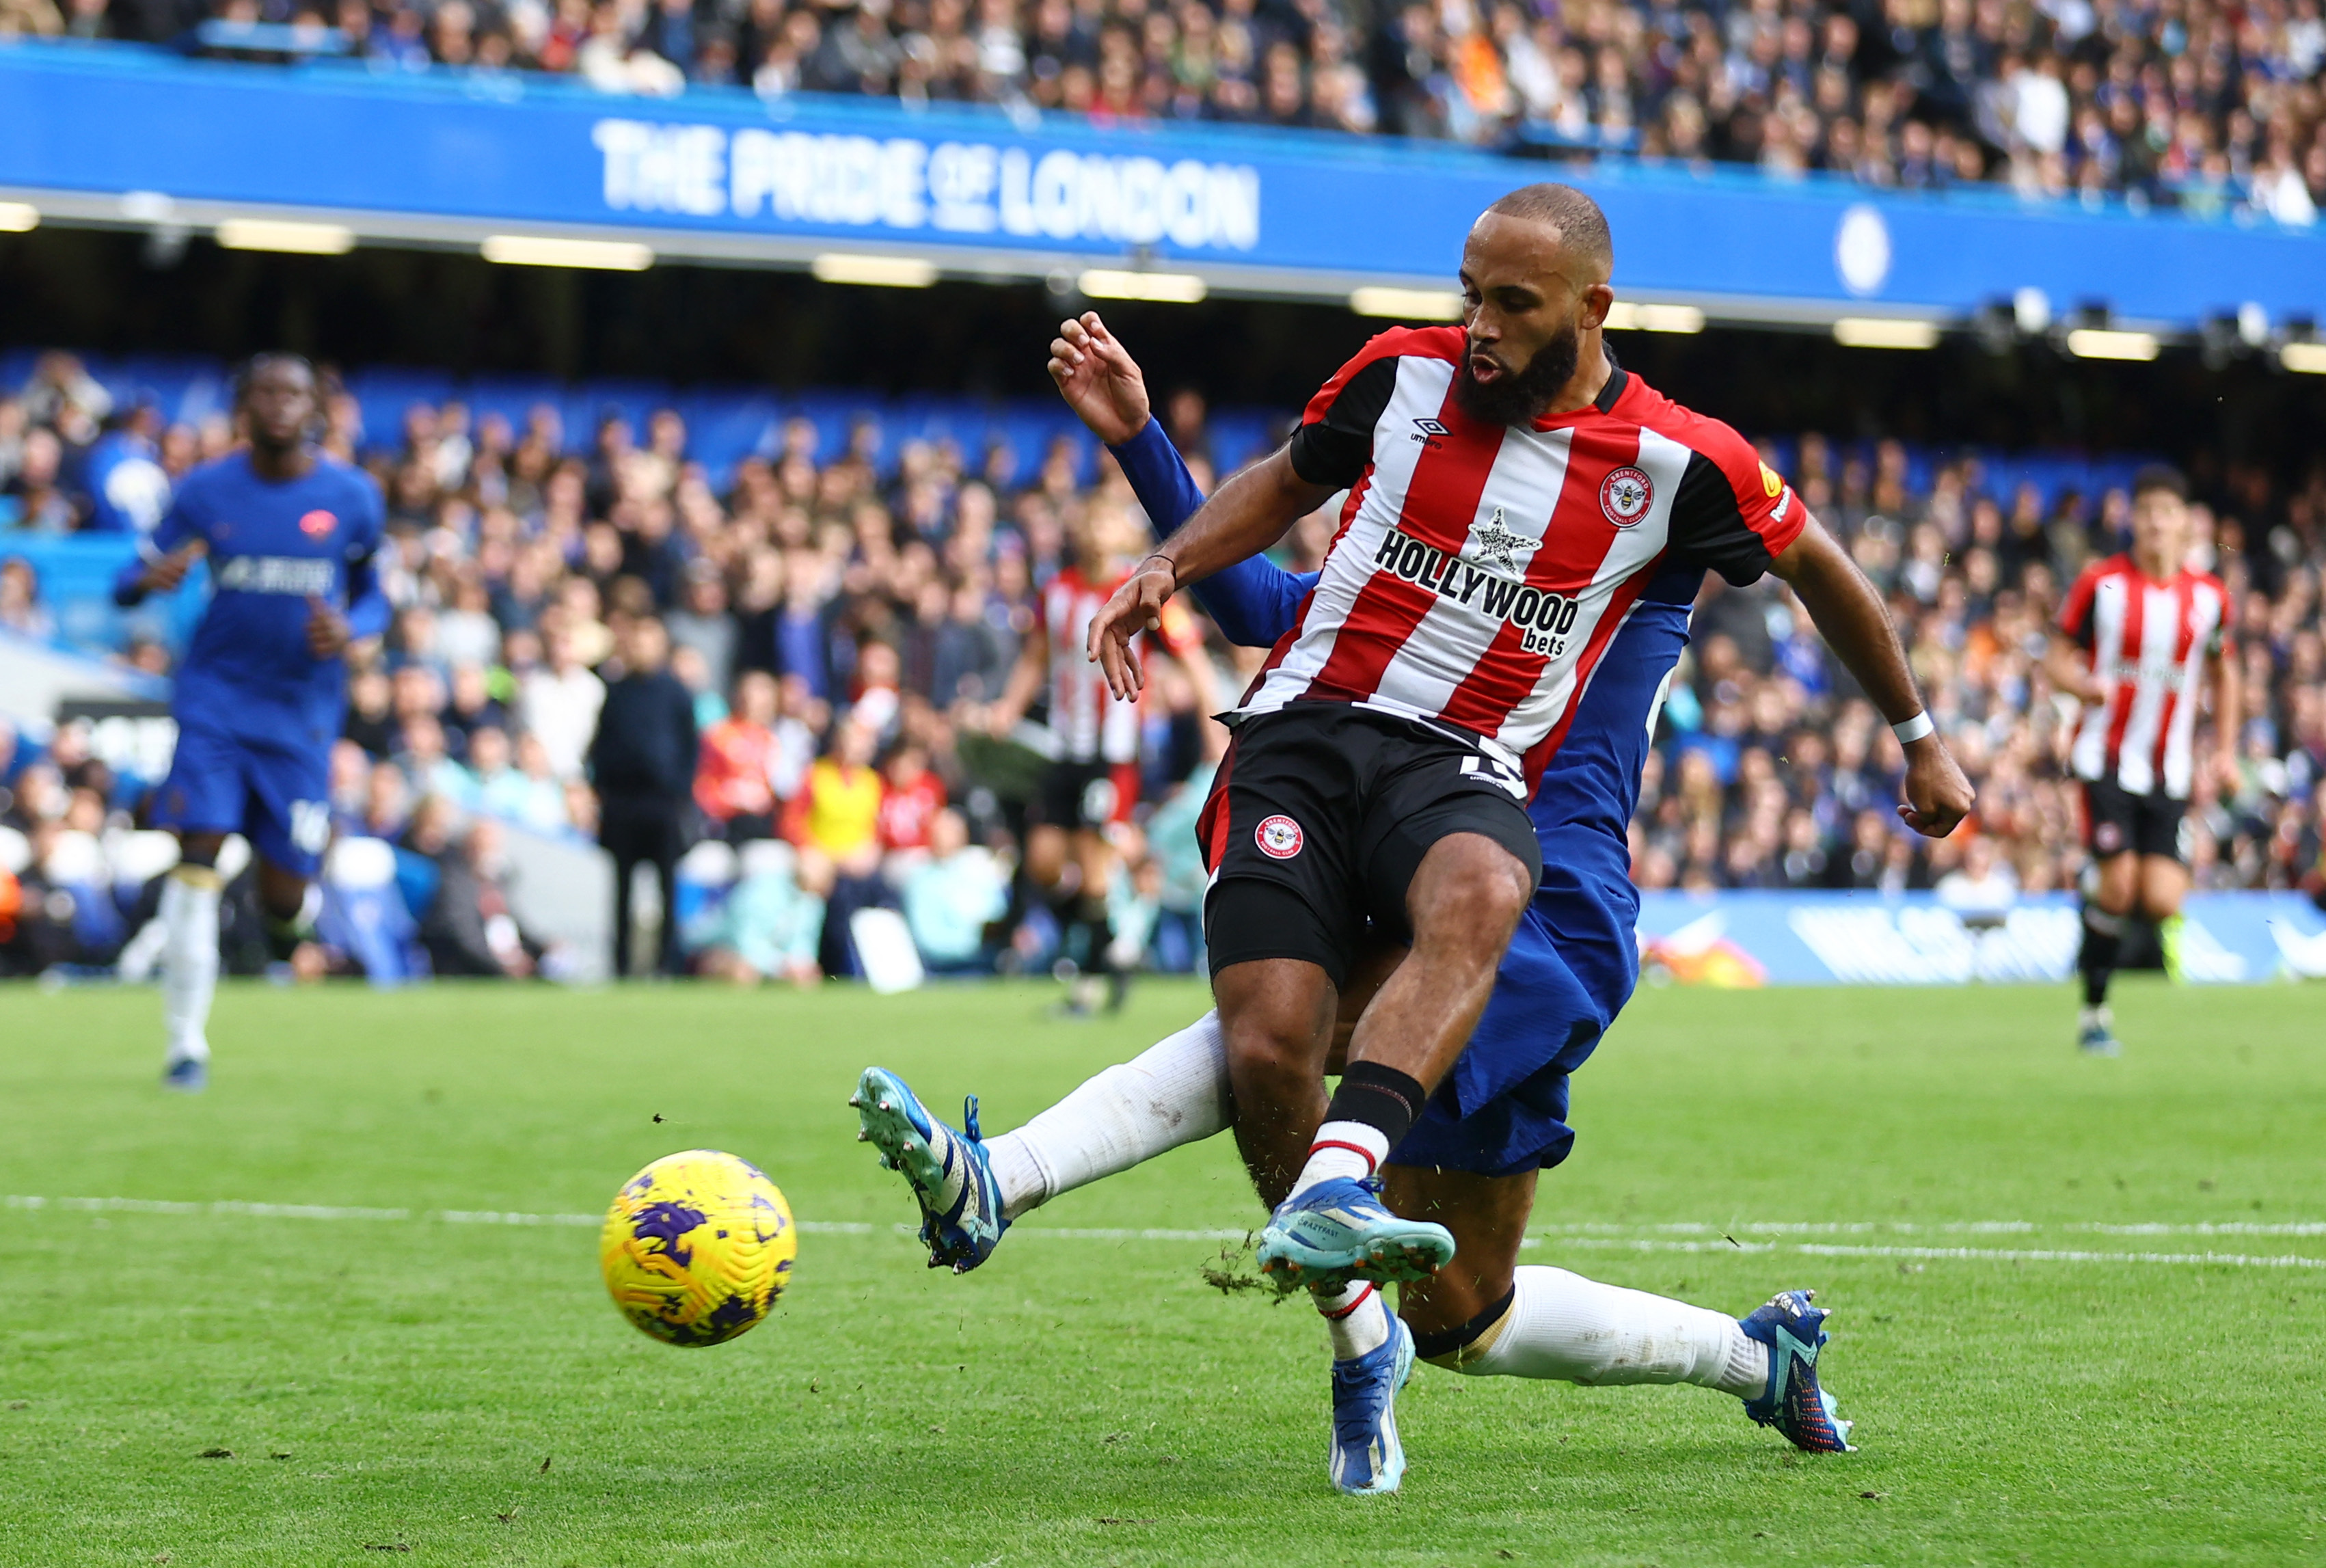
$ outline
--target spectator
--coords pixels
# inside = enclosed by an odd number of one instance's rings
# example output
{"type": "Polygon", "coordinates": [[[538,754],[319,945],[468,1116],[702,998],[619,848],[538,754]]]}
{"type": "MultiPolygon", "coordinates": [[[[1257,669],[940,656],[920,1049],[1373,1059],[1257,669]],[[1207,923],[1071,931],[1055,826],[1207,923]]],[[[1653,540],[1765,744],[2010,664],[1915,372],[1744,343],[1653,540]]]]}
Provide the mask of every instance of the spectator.
{"type": "Polygon", "coordinates": [[[902,887],[904,913],[925,966],[935,974],[991,972],[997,946],[987,940],[987,930],[1007,914],[1009,904],[1009,876],[989,849],[971,843],[967,824],[959,812],[940,808],[929,817],[927,856],[905,874],[902,887]]]}
{"type": "Polygon", "coordinates": [[[613,858],[615,876],[615,974],[622,978],[631,972],[633,877],[641,862],[653,865],[660,891],[662,914],[656,970],[667,976],[681,973],[675,867],[685,846],[685,824],[699,742],[692,697],[667,669],[669,644],[661,621],[646,616],[628,623],[621,652],[625,673],[607,691],[587,757],[599,803],[600,844],[613,858]]]}
{"type": "Polygon", "coordinates": [[[426,917],[420,923],[420,937],[436,975],[517,979],[532,977],[544,948],[526,933],[514,915],[506,893],[507,864],[502,830],[491,818],[473,818],[458,852],[442,858],[438,888],[426,917]]]}
{"type": "Polygon", "coordinates": [[[562,779],[577,777],[593,735],[599,731],[601,709],[609,695],[602,681],[576,659],[574,636],[566,628],[554,628],[543,638],[546,664],[526,676],[520,700],[523,727],[541,743],[554,774],[562,779]]]}
{"type": "Polygon", "coordinates": [[[734,712],[704,731],[693,788],[694,799],[714,831],[732,843],[773,837],[779,803],[775,788],[780,744],[774,727],[778,720],[778,687],[773,677],[762,671],[746,672],[736,683],[734,712]]]}
{"type": "Polygon", "coordinates": [[[0,557],[0,630],[41,642],[53,638],[56,629],[53,617],[42,604],[38,577],[30,561],[22,556],[0,557]]]}
{"type": "Polygon", "coordinates": [[[933,822],[947,803],[943,782],[930,767],[926,751],[918,746],[907,741],[893,750],[883,771],[883,785],[877,821],[880,846],[889,855],[913,857],[931,851],[933,822]]]}
{"type": "Polygon", "coordinates": [[[829,862],[814,849],[797,849],[778,840],[748,844],[743,853],[743,874],[722,904],[706,921],[698,933],[702,973],[744,986],[780,979],[805,989],[822,980],[816,957],[824,936],[826,902],[833,875],[829,862]]]}

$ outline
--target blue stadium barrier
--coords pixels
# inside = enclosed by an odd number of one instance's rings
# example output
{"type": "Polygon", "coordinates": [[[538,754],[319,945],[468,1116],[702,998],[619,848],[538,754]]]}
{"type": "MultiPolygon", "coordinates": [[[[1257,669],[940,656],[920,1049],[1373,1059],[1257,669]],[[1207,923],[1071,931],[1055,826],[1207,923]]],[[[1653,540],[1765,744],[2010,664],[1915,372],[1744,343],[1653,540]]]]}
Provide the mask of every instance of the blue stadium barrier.
{"type": "MultiPolygon", "coordinates": [[[[1493,199],[1550,171],[1544,163],[1434,144],[1217,126],[1103,126],[1070,115],[1013,118],[994,109],[795,94],[771,105],[741,89],[696,88],[674,100],[610,97],[558,78],[372,72],[346,62],[284,67],[185,60],[157,51],[26,40],[0,50],[0,193],[85,220],[209,223],[254,209],[470,245],[492,233],[558,231],[642,239],[665,255],[799,263],[833,246],[910,252],[978,274],[1033,276],[1055,267],[1177,264],[1205,270],[1219,284],[1333,297],[1363,282],[1448,284],[1470,220],[1493,199]]],[[[2251,304],[2280,326],[2326,313],[2326,235],[2236,218],[2136,212],[2118,201],[2029,200],[2001,186],[1885,191],[1821,175],[1785,180],[1735,165],[1707,171],[1614,159],[1557,172],[1587,187],[1607,210],[1618,238],[1618,289],[1645,299],[1694,299],[1747,316],[1878,312],[1961,318],[2034,289],[2060,317],[2089,305],[2182,332],[2251,304]]]]}
{"type": "MultiPolygon", "coordinates": [[[[2072,976],[2080,937],[2079,905],[2071,894],[2049,894],[2014,900],[2003,909],[1966,910],[1950,907],[1932,894],[1726,891],[1700,895],[1655,891],[1642,895],[1637,933],[1650,973],[1714,986],[2063,982],[2072,976]]],[[[2289,972],[2280,932],[2297,943],[2326,932],[2326,914],[2304,895],[2283,892],[2219,892],[2190,895],[2181,947],[2184,979],[2195,983],[2253,983],[2285,978],[2289,972]]]]}

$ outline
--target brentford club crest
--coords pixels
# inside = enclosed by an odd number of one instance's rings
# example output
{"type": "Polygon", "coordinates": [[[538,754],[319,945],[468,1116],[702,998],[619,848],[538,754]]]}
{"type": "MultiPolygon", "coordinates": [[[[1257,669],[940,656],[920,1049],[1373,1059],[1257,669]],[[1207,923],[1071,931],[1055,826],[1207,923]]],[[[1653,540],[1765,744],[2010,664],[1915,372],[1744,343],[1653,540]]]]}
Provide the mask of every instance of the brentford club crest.
{"type": "Polygon", "coordinates": [[[1604,514],[1611,524],[1619,528],[1632,527],[1645,515],[1652,501],[1652,486],[1649,476],[1638,467],[1626,466],[1615,469],[1607,475],[1601,487],[1600,500],[1604,514]]]}
{"type": "Polygon", "coordinates": [[[1299,853],[1304,844],[1304,834],[1298,824],[1287,815],[1277,814],[1267,817],[1258,824],[1255,833],[1256,845],[1263,854],[1279,860],[1291,858],[1299,853]]]}

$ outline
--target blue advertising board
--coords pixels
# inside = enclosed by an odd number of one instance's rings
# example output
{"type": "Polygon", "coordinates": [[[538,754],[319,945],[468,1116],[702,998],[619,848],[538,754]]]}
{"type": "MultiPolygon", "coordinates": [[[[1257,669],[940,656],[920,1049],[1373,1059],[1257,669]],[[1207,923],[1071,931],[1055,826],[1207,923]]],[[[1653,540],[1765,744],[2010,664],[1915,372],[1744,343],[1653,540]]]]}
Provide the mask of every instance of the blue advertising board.
{"type": "MultiPolygon", "coordinates": [[[[287,67],[190,61],[128,47],[24,43],[0,47],[0,193],[73,217],[206,222],[239,209],[332,216],[368,235],[469,242],[493,229],[635,236],[665,254],[786,260],[833,245],[907,251],[966,269],[1037,276],[1045,267],[1155,260],[1205,274],[1218,287],[1324,294],[1367,282],[1447,283],[1471,218],[1493,199],[1557,168],[1449,147],[1307,133],[1094,125],[1082,119],[802,96],[767,101],[736,89],[697,89],[672,100],[609,97],[567,79],[378,72],[343,63],[287,67]]],[[[1995,187],[1916,197],[1818,178],[1779,180],[1742,169],[1698,172],[1611,160],[1565,173],[1602,200],[1617,235],[1619,293],[1816,319],[1845,310],[1958,317],[2033,287],[2062,311],[2100,303],[2126,320],[2181,328],[2253,304],[2277,322],[2326,311],[2326,238],[2310,232],[2022,200],[1995,187]]]]}
{"type": "MultiPolygon", "coordinates": [[[[2073,975],[2080,940],[2079,905],[2072,895],[2051,894],[2019,899],[2001,909],[1964,910],[1926,894],[1730,891],[1702,895],[1664,892],[1644,894],[1638,928],[1644,970],[1652,978],[1719,986],[1838,984],[1919,985],[2066,981],[2073,975]]],[[[2190,895],[2181,944],[2182,976],[2191,983],[2248,983],[2304,976],[2326,979],[2326,915],[2307,897],[2295,893],[2223,892],[2190,895]]]]}

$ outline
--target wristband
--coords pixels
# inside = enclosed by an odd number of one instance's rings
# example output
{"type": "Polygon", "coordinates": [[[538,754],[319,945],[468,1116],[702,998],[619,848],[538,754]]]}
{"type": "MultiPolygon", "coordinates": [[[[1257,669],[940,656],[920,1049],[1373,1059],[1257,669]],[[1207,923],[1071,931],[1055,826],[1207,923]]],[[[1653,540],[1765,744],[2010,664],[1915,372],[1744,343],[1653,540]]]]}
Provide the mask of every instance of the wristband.
{"type": "Polygon", "coordinates": [[[1934,733],[1936,727],[1926,710],[1907,720],[1891,726],[1893,735],[1902,745],[1910,744],[1934,733]]]}

